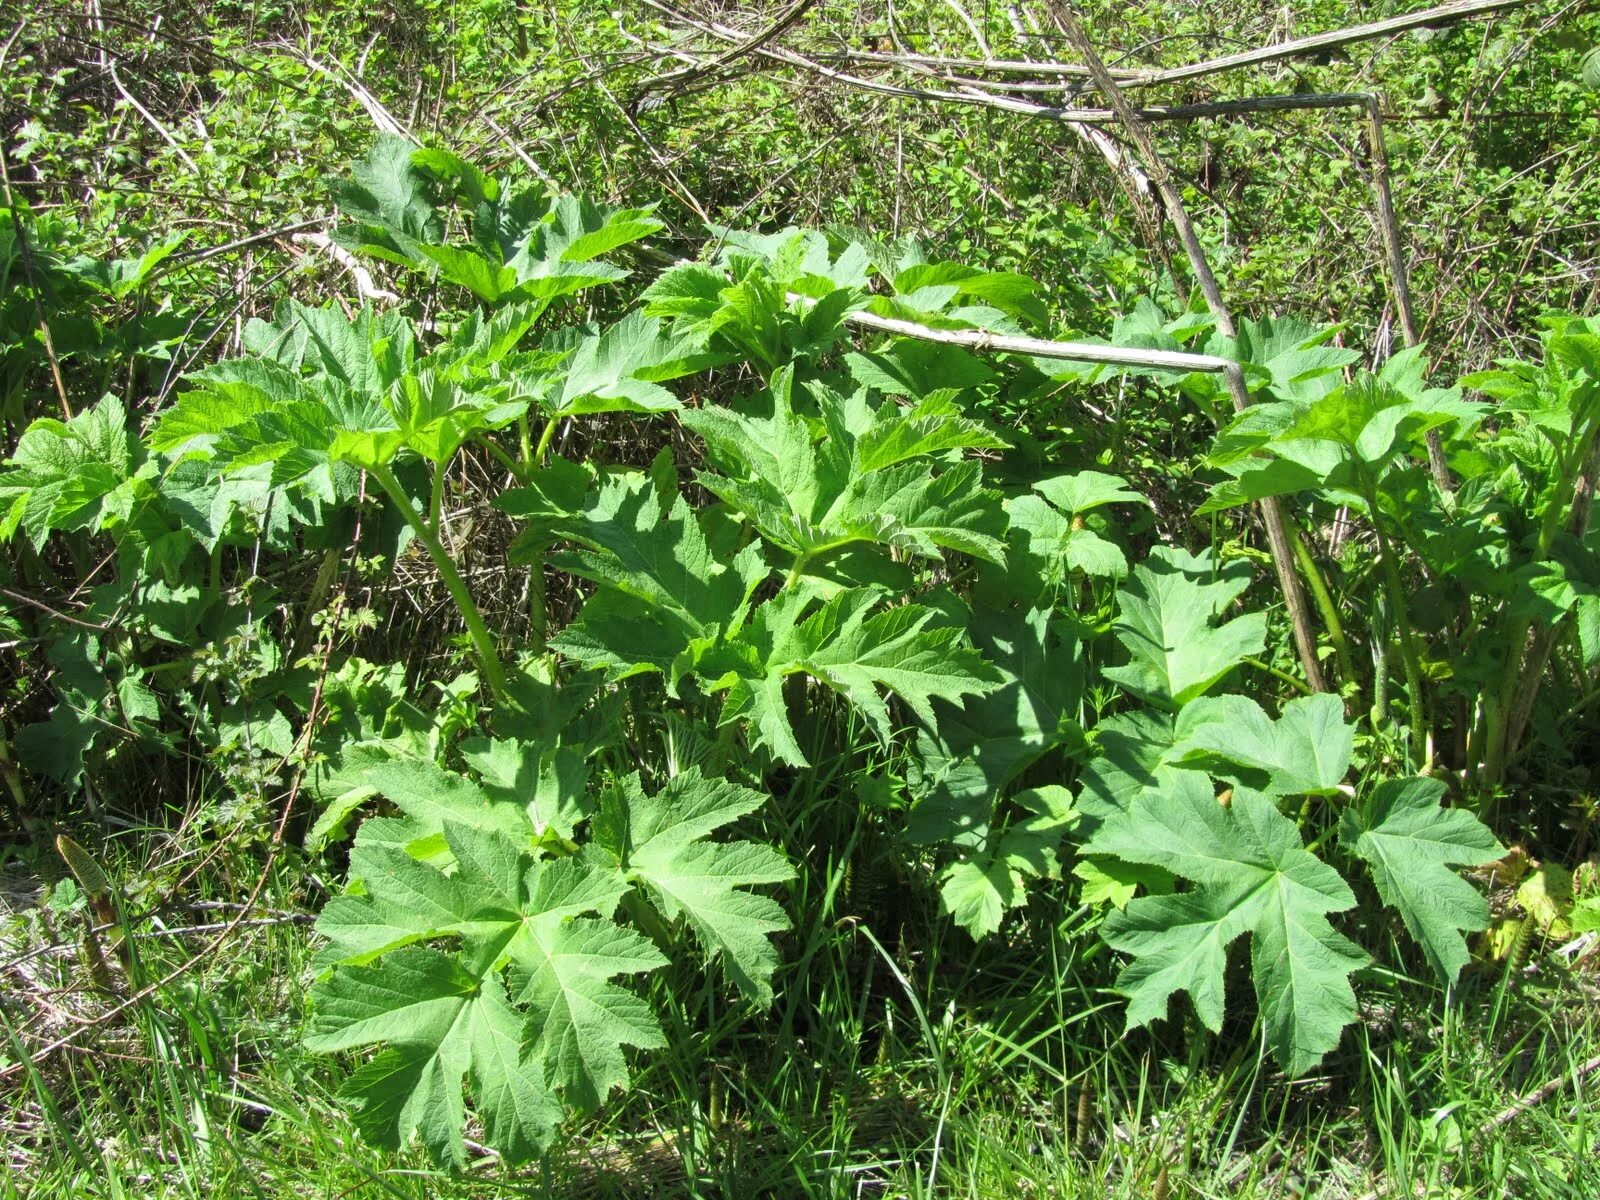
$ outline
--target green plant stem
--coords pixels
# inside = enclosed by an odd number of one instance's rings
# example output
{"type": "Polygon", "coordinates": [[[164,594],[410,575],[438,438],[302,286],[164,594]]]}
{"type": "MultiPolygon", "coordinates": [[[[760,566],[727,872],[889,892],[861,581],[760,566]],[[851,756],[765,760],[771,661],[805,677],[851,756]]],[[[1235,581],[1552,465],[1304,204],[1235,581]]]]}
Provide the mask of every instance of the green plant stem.
{"type": "MultiPolygon", "coordinates": [[[[1505,643],[1507,656],[1500,679],[1485,703],[1485,736],[1483,740],[1484,775],[1488,785],[1482,805],[1492,811],[1493,798],[1507,766],[1515,754],[1535,702],[1543,670],[1555,641],[1555,630],[1543,627],[1536,632],[1530,617],[1520,617],[1513,621],[1505,643]]],[[[1565,529],[1580,537],[1587,528],[1588,509],[1600,463],[1592,460],[1600,427],[1591,424],[1575,439],[1561,466],[1557,492],[1541,518],[1533,562],[1546,561],[1557,536],[1565,529]]]]}
{"type": "Polygon", "coordinates": [[[1388,646],[1385,633],[1380,635],[1375,626],[1372,635],[1371,653],[1373,672],[1372,702],[1369,711],[1369,717],[1375,728],[1387,711],[1388,703],[1388,646]]]}
{"type": "Polygon", "coordinates": [[[1419,658],[1405,600],[1404,585],[1382,522],[1375,486],[1367,488],[1367,499],[1379,548],[1380,564],[1390,596],[1406,680],[1413,736],[1412,757],[1414,763],[1422,762],[1417,750],[1427,747],[1429,731],[1427,726],[1419,658]]]}
{"type": "MultiPolygon", "coordinates": [[[[484,439],[482,443],[496,461],[507,470],[510,475],[520,484],[526,484],[528,480],[527,467],[524,462],[520,462],[509,454],[491,439],[484,439]]],[[[527,457],[531,457],[531,451],[527,457]]]]}
{"type": "Polygon", "coordinates": [[[524,469],[531,467],[533,463],[530,424],[526,411],[518,417],[517,424],[519,448],[521,463],[524,469]]]}
{"type": "Polygon", "coordinates": [[[535,652],[542,654],[545,650],[548,631],[548,617],[546,603],[546,591],[544,575],[544,557],[542,553],[529,565],[529,595],[528,602],[530,629],[530,641],[535,652]]]}
{"type": "Polygon", "coordinates": [[[853,536],[847,536],[817,545],[797,555],[780,590],[787,591],[797,583],[807,567],[814,561],[825,556],[833,551],[864,539],[853,536]]]}
{"type": "Polygon", "coordinates": [[[533,457],[533,465],[537,466],[543,464],[552,441],[561,419],[553,416],[547,422],[542,432],[533,457]]]}
{"type": "Polygon", "coordinates": [[[35,823],[29,814],[27,795],[19,772],[14,762],[3,730],[0,730],[0,776],[3,776],[7,796],[11,804],[19,828],[29,828],[35,823]]]}
{"type": "Polygon", "coordinates": [[[437,535],[441,527],[442,502],[445,463],[432,463],[430,473],[430,490],[428,520],[429,531],[437,535]]]}
{"type": "MultiPolygon", "coordinates": [[[[1489,710],[1494,717],[1485,751],[1485,770],[1491,784],[1498,784],[1522,742],[1550,653],[1555,647],[1563,620],[1535,629],[1533,619],[1524,617],[1516,620],[1508,643],[1511,652],[1489,710]]],[[[1545,561],[1562,530],[1580,540],[1589,527],[1589,506],[1594,502],[1595,482],[1600,475],[1600,452],[1597,448],[1597,426],[1588,426],[1563,458],[1558,492],[1539,523],[1539,539],[1534,562],[1545,561]]]]}
{"type": "Polygon", "coordinates": [[[491,690],[498,697],[506,691],[505,671],[489,631],[452,559],[432,529],[421,518],[390,469],[386,465],[368,469],[370,475],[376,480],[399,510],[433,560],[464,621],[475,648],[480,667],[491,690]]]}
{"type": "MultiPolygon", "coordinates": [[[[542,554],[529,564],[530,575],[528,605],[531,640],[536,651],[543,652],[547,632],[547,619],[543,568],[544,561],[542,554]]],[[[521,459],[514,459],[492,439],[485,438],[482,443],[496,459],[520,485],[527,486],[534,461],[528,422],[525,415],[518,420],[519,444],[521,459]]],[[[548,443],[541,439],[540,450],[541,456],[548,443]]],[[[544,430],[547,435],[553,427],[553,423],[544,430]]]]}
{"type": "Polygon", "coordinates": [[[811,553],[803,553],[796,556],[780,590],[787,591],[796,585],[811,557],[811,553]]]}
{"type": "Polygon", "coordinates": [[[664,953],[670,954],[674,948],[674,940],[671,930],[639,893],[636,889],[631,889],[623,896],[622,905],[627,914],[645,935],[664,953]]]}
{"type": "Polygon", "coordinates": [[[302,613],[291,647],[291,661],[295,661],[309,650],[315,630],[314,618],[321,612],[327,600],[342,561],[342,554],[339,547],[335,546],[325,550],[302,613]]]}
{"type": "Polygon", "coordinates": [[[1246,664],[1269,675],[1290,686],[1302,694],[1311,695],[1316,694],[1304,681],[1267,663],[1260,659],[1252,657],[1245,657],[1242,661],[1246,664]]]}
{"type": "Polygon", "coordinates": [[[1355,677],[1348,643],[1331,592],[1321,571],[1294,522],[1285,522],[1285,532],[1325,626],[1330,643],[1333,647],[1338,662],[1341,681],[1346,684],[1354,683],[1355,677]]]}

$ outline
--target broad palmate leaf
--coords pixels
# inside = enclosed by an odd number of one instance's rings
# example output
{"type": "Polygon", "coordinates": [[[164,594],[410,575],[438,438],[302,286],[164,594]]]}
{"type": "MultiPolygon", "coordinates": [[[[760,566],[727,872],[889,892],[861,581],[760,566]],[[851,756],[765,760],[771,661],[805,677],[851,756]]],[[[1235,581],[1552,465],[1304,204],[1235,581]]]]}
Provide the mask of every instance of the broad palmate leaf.
{"type": "Polygon", "coordinates": [[[1084,514],[1113,503],[1147,503],[1142,496],[1127,489],[1121,478],[1091,471],[1039,480],[1033,484],[1033,493],[1010,498],[1005,506],[1012,536],[1011,572],[1023,588],[1034,595],[1055,596],[1075,570],[1087,576],[1121,578],[1127,574],[1127,562],[1121,547],[1085,525],[1084,514]]]}
{"type": "Polygon", "coordinates": [[[1399,912],[1405,924],[1445,983],[1453,983],[1470,957],[1461,932],[1486,929],[1489,921],[1488,904],[1480,893],[1450,869],[1451,865],[1474,866],[1498,860],[1506,851],[1488,829],[1468,811],[1440,807],[1446,784],[1430,778],[1388,780],[1377,786],[1363,805],[1345,810],[1340,826],[1341,839],[1347,849],[1368,861],[1381,898],[1399,912]]]}
{"type": "Polygon", "coordinates": [[[1351,764],[1355,729],[1344,720],[1343,705],[1338,697],[1326,693],[1300,697],[1285,705],[1281,717],[1274,722],[1254,700],[1236,694],[1197,698],[1182,709],[1174,728],[1175,745],[1162,761],[1177,765],[1206,767],[1213,775],[1232,778],[1273,795],[1327,795],[1337,792],[1351,764]]]}
{"type": "Polygon", "coordinates": [[[819,386],[813,389],[821,416],[814,421],[797,411],[793,373],[786,369],[775,374],[770,392],[773,415],[757,417],[714,406],[684,411],[679,419],[706,442],[708,455],[719,471],[697,473],[698,481],[748,519],[763,537],[815,571],[823,556],[853,545],[880,545],[923,558],[937,558],[948,549],[996,562],[1003,561],[1003,516],[999,494],[982,488],[980,464],[965,460],[934,470],[936,458],[964,448],[998,447],[1004,444],[977,423],[961,415],[947,393],[929,397],[908,410],[889,399],[873,410],[860,398],[848,401],[819,386]]]}
{"type": "Polygon", "coordinates": [[[1085,735],[1078,722],[1085,672],[1080,642],[1052,621],[1049,611],[1040,609],[1026,613],[994,612],[970,631],[975,645],[1003,676],[1001,687],[965,697],[961,705],[935,702],[936,723],[921,726],[908,780],[915,801],[907,817],[906,835],[920,844],[947,843],[974,852],[989,839],[997,801],[1019,775],[1053,749],[1082,747],[1085,735]]]}
{"type": "Polygon", "coordinates": [[[551,564],[601,584],[576,621],[550,641],[568,659],[605,670],[612,679],[659,670],[674,688],[683,676],[693,673],[712,691],[728,691],[722,721],[747,720],[753,741],[795,766],[807,763],[786,710],[784,680],[803,673],[844,696],[887,743],[894,727],[880,689],[900,697],[925,723],[933,724],[932,698],[951,700],[992,690],[1003,681],[999,673],[963,641],[959,628],[934,623],[934,610],[912,605],[883,609],[884,593],[871,587],[835,591],[821,604],[817,581],[798,579],[748,616],[754,590],[769,574],[759,543],[750,543],[726,564],[716,561],[701,522],[677,492],[663,498],[655,479],[610,480],[580,517],[562,527],[582,548],[550,555],[551,564]]]}
{"type": "Polygon", "coordinates": [[[351,891],[328,902],[316,928],[328,940],[319,962],[331,969],[314,984],[307,1045],[324,1052],[384,1046],[341,1090],[367,1139],[393,1149],[416,1135],[439,1162],[462,1162],[466,1087],[490,1143],[509,1159],[524,1159],[544,1149],[567,1107],[589,1111],[630,1081],[624,1047],[660,1048],[666,1040],[647,1002],[617,979],[652,971],[668,962],[654,942],[615,920],[625,897],[648,901],[670,923],[682,918],[749,997],[765,1004],[777,956],[767,936],[788,927],[782,908],[747,887],[787,880],[793,872],[777,850],[750,842],[711,843],[706,836],[762,804],[763,794],[687,771],[650,796],[633,776],[607,793],[588,845],[569,855],[536,858],[535,833],[507,747],[487,744],[474,751],[516,798],[493,801],[469,782],[418,762],[372,767],[372,785],[404,808],[406,817],[365,821],[350,855],[351,891]]]}
{"type": "Polygon", "coordinates": [[[697,517],[680,495],[661,497],[652,479],[636,477],[610,479],[578,517],[557,527],[582,548],[550,555],[552,565],[602,585],[574,622],[550,643],[570,659],[605,670],[613,680],[652,670],[666,674],[673,685],[698,654],[743,620],[750,596],[769,571],[754,543],[726,565],[717,563],[697,517]]]}
{"type": "Polygon", "coordinates": [[[317,925],[342,963],[314,987],[306,1045],[323,1053],[382,1043],[389,1047],[347,1082],[341,1094],[353,1102],[363,1134],[380,1145],[399,1146],[415,1131],[438,1161],[462,1160],[463,1076],[470,1074],[485,1125],[505,1137],[503,1152],[523,1158],[544,1145],[561,1113],[555,1090],[578,1108],[592,1107],[628,1079],[621,1046],[663,1046],[664,1040],[645,1002],[610,981],[616,975],[651,971],[666,961],[647,939],[608,920],[628,886],[622,877],[591,857],[530,861],[511,838],[447,821],[443,831],[456,869],[449,875],[379,838],[367,839],[368,822],[352,854],[352,872],[365,881],[367,892],[330,900],[317,925]],[[501,968],[510,963],[518,1001],[530,1005],[525,1019],[507,1001],[501,968]],[[450,939],[458,953],[419,948],[415,943],[450,939]]]}
{"type": "Polygon", "coordinates": [[[465,1115],[462,1081],[469,1073],[478,1087],[486,1135],[509,1156],[527,1158],[546,1146],[562,1108],[545,1086],[540,1067],[521,1059],[521,1017],[509,1006],[501,980],[475,978],[451,955],[415,947],[387,957],[381,967],[339,971],[315,992],[317,1007],[305,1039],[309,1047],[326,1053],[385,1041],[389,1045],[347,1080],[338,1094],[351,1105],[355,1122],[369,1143],[391,1150],[401,1149],[414,1133],[437,1162],[464,1163],[462,1132],[465,1115]]]}
{"type": "Polygon", "coordinates": [[[790,675],[805,674],[842,695],[859,711],[882,740],[889,743],[895,730],[880,688],[901,698],[925,725],[935,723],[931,700],[959,701],[963,696],[990,692],[1005,680],[978,652],[963,644],[961,629],[933,623],[935,611],[917,605],[903,605],[878,611],[881,594],[866,587],[839,592],[811,612],[812,597],[805,588],[794,588],[761,606],[736,641],[706,661],[703,672],[711,689],[729,691],[721,720],[745,719],[751,726],[753,743],[769,747],[779,758],[798,766],[808,765],[787,713],[783,683],[790,675]]]}
{"type": "Polygon", "coordinates": [[[1109,914],[1102,928],[1108,944],[1134,957],[1118,978],[1118,989],[1128,996],[1127,1024],[1131,1029],[1167,1015],[1171,994],[1187,990],[1204,1025],[1220,1031],[1224,1010],[1224,973],[1228,946],[1243,933],[1251,933],[1254,983],[1269,1046],[1284,1069],[1294,1076],[1313,1068],[1337,1043],[1342,1030],[1357,1014],[1349,975],[1368,960],[1362,951],[1330,925],[1327,915],[1353,908],[1356,899],[1338,873],[1304,848],[1297,827],[1260,793],[1236,788],[1229,805],[1220,804],[1207,777],[1197,772],[1159,768],[1152,784],[1129,797],[1099,786],[1091,770],[1079,804],[1099,824],[1082,851],[1163,869],[1194,884],[1189,892],[1136,898],[1122,911],[1109,914]]]}
{"type": "Polygon", "coordinates": [[[788,881],[794,870],[775,848],[753,842],[709,843],[704,837],[762,805],[765,795],[723,780],[704,777],[695,767],[671,779],[657,795],[645,795],[637,775],[624,778],[605,800],[595,830],[596,844],[613,858],[617,869],[631,882],[643,885],[646,895],[667,920],[685,919],[707,951],[750,999],[763,1006],[772,999],[770,979],[778,959],[767,935],[789,928],[783,910],[772,899],[744,890],[750,886],[788,881]]]}
{"type": "Polygon", "coordinates": [[[1266,616],[1258,613],[1245,614],[1217,626],[1212,623],[1248,586],[1250,573],[1245,563],[1216,564],[1208,551],[1197,556],[1173,547],[1156,547],[1119,593],[1119,616],[1113,631],[1128,651],[1129,664],[1104,671],[1105,677],[1147,700],[1174,709],[1205,693],[1245,658],[1260,653],[1265,645],[1266,616]]]}

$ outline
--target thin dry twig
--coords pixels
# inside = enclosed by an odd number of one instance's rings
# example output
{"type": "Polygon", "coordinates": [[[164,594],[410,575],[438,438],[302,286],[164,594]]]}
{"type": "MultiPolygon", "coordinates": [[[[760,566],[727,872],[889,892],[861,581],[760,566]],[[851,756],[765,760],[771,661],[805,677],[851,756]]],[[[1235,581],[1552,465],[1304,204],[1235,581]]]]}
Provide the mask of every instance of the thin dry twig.
{"type": "Polygon", "coordinates": [[[380,131],[415,143],[419,140],[410,129],[396,118],[378,98],[359,81],[348,78],[340,71],[312,57],[285,47],[287,51],[309,68],[331,79],[345,89],[367,113],[370,118],[380,131]]]}
{"type": "MultiPolygon", "coordinates": [[[[962,347],[980,352],[1020,354],[1040,358],[1187,371],[1228,374],[1239,370],[1236,363],[1222,357],[1191,353],[1117,346],[1108,344],[1048,340],[1028,337],[996,334],[985,330],[959,330],[937,329],[901,319],[884,317],[865,311],[855,311],[844,317],[848,324],[926,341],[962,347]]],[[[810,302],[810,298],[791,293],[788,299],[810,302]]]]}
{"type": "Polygon", "coordinates": [[[302,232],[291,235],[292,241],[309,245],[324,251],[353,278],[360,300],[385,300],[399,302],[400,296],[376,283],[371,274],[350,252],[333,242],[327,235],[320,232],[302,232]]]}
{"type": "Polygon", "coordinates": [[[707,60],[695,60],[689,65],[646,81],[634,95],[630,103],[634,112],[643,97],[651,91],[682,87],[698,77],[716,70],[752,52],[786,32],[815,4],[817,0],[795,0],[792,4],[766,26],[740,43],[707,60]]]}
{"type": "Polygon", "coordinates": [[[123,98],[163,140],[167,142],[189,169],[197,175],[201,175],[200,168],[175,137],[150,110],[141,103],[125,86],[117,70],[118,63],[114,60],[108,60],[106,64],[107,73],[116,89],[123,98]]]}
{"type": "MultiPolygon", "coordinates": [[[[1314,54],[1419,28],[1430,27],[1527,6],[1534,0],[1460,0],[1375,22],[1307,36],[1169,69],[1108,68],[1110,76],[1126,89],[1181,82],[1293,57],[1314,54]]],[[[1085,64],[1027,60],[969,59],[847,50],[817,53],[817,58],[898,66],[920,65],[942,71],[1048,75],[1088,81],[1091,71],[1085,64]]]]}

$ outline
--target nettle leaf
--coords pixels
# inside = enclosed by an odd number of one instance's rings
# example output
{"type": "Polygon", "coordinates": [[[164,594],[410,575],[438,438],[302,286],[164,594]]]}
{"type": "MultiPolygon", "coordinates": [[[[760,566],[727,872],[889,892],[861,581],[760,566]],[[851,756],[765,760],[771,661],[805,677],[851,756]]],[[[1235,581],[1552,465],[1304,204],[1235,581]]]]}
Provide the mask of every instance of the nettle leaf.
{"type": "Polygon", "coordinates": [[[728,690],[721,721],[744,720],[751,726],[751,740],[794,766],[808,765],[789,718],[783,684],[790,675],[804,674],[845,697],[887,745],[895,731],[880,688],[902,699],[925,724],[936,721],[930,702],[989,692],[1004,683],[1001,674],[976,651],[962,644],[962,630],[934,623],[934,611],[914,604],[880,610],[881,593],[864,588],[838,592],[813,610],[813,594],[795,587],[760,606],[737,640],[708,662],[703,673],[712,690],[728,690]]]}
{"type": "Polygon", "coordinates": [[[1097,825],[1082,852],[1157,867],[1193,882],[1192,891],[1137,898],[1107,917],[1101,929],[1109,945],[1134,957],[1118,978],[1118,989],[1128,996],[1127,1026],[1131,1029],[1165,1016],[1172,993],[1187,990],[1204,1025],[1218,1032],[1224,1013],[1224,971],[1228,946],[1243,933],[1251,933],[1253,978],[1269,1045],[1283,1068],[1294,1076],[1310,1070],[1337,1044],[1341,1032],[1357,1015],[1349,975],[1367,961],[1366,954],[1331,926],[1327,916],[1354,907],[1355,897],[1336,871],[1304,848],[1294,823],[1279,812],[1269,798],[1247,789],[1235,789],[1229,806],[1220,805],[1205,774],[1160,767],[1152,785],[1120,797],[1099,787],[1090,775],[1079,804],[1097,825]]]}
{"type": "Polygon", "coordinates": [[[1481,865],[1504,857],[1505,850],[1489,830],[1468,811],[1441,807],[1446,785],[1435,779],[1387,780],[1376,787],[1364,804],[1347,809],[1340,820],[1340,833],[1343,846],[1369,863],[1381,899],[1399,912],[1408,930],[1421,946],[1430,962],[1447,985],[1453,983],[1470,957],[1461,932],[1487,929],[1490,909],[1482,895],[1449,867],[1481,865]]]}
{"type": "Polygon", "coordinates": [[[1153,703],[1176,708],[1205,693],[1246,658],[1263,652],[1267,622],[1263,613],[1246,614],[1216,626],[1211,623],[1248,587],[1250,572],[1244,563],[1216,564],[1208,551],[1197,556],[1173,547],[1156,547],[1119,592],[1119,615],[1113,632],[1129,653],[1129,664],[1103,671],[1106,678],[1153,703]]]}
{"type": "Polygon", "coordinates": [[[705,837],[765,804],[766,795],[721,779],[707,778],[694,767],[672,778],[656,795],[646,795],[637,775],[625,777],[606,795],[595,829],[596,844],[611,856],[626,878],[643,886],[652,903],[669,922],[684,918],[710,956],[717,960],[746,997],[763,1007],[772,1000],[771,977],[778,959],[768,936],[788,929],[789,921],[777,903],[746,888],[788,881],[795,873],[783,855],[772,847],[752,842],[707,842],[705,837]]]}

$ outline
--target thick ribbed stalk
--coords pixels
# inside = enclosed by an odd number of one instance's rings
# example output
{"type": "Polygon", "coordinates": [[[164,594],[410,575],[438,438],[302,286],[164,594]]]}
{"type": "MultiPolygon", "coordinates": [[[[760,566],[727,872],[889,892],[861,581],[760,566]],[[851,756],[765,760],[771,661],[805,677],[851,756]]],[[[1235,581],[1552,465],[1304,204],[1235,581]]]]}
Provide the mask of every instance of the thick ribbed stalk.
{"type": "Polygon", "coordinates": [[[1355,677],[1347,640],[1332,595],[1320,570],[1298,530],[1291,525],[1286,527],[1286,533],[1324,624],[1338,661],[1341,681],[1345,686],[1354,683],[1355,677]]]}
{"type": "Polygon", "coordinates": [[[1419,656],[1406,602],[1404,586],[1390,541],[1384,531],[1375,486],[1367,488],[1367,499],[1378,544],[1380,565],[1389,593],[1407,687],[1412,730],[1412,764],[1423,764],[1427,758],[1430,733],[1427,722],[1419,656]]]}
{"type": "Polygon", "coordinates": [[[388,466],[369,468],[369,473],[381,486],[433,560],[443,582],[460,612],[474,646],[481,671],[492,692],[499,697],[506,691],[506,675],[492,637],[473,599],[452,558],[440,541],[434,529],[427,524],[416,510],[388,466]]]}

